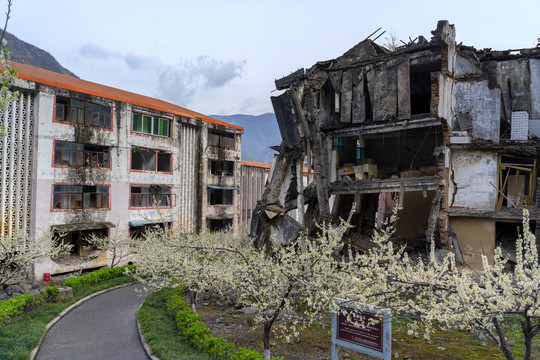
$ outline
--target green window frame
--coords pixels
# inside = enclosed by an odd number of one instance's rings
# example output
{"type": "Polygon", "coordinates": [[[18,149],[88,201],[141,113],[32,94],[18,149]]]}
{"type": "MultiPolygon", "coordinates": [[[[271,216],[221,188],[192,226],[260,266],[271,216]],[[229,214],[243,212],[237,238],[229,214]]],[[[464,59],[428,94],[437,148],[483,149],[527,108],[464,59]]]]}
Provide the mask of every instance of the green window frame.
{"type": "Polygon", "coordinates": [[[137,112],[133,112],[132,121],[132,131],[138,133],[161,136],[166,137],[170,137],[170,131],[172,120],[170,119],[161,118],[143,114],[137,112]]]}

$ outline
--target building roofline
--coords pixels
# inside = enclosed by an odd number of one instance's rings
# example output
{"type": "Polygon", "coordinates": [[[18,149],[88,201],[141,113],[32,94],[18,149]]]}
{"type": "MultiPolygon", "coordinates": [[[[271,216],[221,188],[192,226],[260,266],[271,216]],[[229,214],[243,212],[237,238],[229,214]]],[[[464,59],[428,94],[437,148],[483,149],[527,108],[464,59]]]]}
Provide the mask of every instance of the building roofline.
{"type": "Polygon", "coordinates": [[[14,69],[18,71],[18,78],[25,80],[61,88],[118,101],[178,115],[190,118],[200,119],[202,121],[240,130],[244,130],[243,127],[228,123],[194,111],[182,107],[165,101],[108,86],[61,74],[28,65],[12,62],[10,64],[14,69]]]}

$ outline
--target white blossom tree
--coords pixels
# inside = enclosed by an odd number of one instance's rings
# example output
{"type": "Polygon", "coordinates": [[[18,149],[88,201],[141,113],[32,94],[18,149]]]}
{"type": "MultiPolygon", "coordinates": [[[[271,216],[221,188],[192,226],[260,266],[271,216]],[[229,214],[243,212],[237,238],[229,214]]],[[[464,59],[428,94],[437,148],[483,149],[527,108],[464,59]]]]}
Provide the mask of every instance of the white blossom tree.
{"type": "Polygon", "coordinates": [[[229,233],[205,233],[198,235],[163,236],[157,233],[152,234],[138,249],[136,260],[138,274],[146,276],[145,281],[158,286],[165,286],[179,282],[196,292],[211,289],[226,297],[233,299],[236,304],[254,309],[256,313],[253,324],[263,325],[263,342],[265,359],[270,359],[270,333],[279,316],[287,320],[277,325],[280,334],[286,336],[298,336],[298,329],[327,314],[331,306],[333,297],[337,291],[334,286],[340,284],[337,280],[338,270],[342,262],[336,255],[342,247],[342,237],[349,226],[344,223],[334,226],[322,226],[318,238],[312,241],[303,236],[288,246],[276,248],[272,255],[268,255],[265,249],[257,249],[250,238],[245,235],[235,236],[229,233]],[[305,318],[301,319],[294,313],[301,302],[305,318]]]}
{"type": "Polygon", "coordinates": [[[428,339],[435,323],[445,328],[459,329],[473,332],[484,331],[493,339],[508,360],[514,359],[511,346],[506,339],[502,324],[511,312],[514,316],[520,316],[525,349],[524,359],[531,359],[532,339],[540,329],[540,270],[535,236],[530,232],[528,211],[524,210],[523,235],[516,240],[516,263],[512,271],[505,270],[506,261],[499,247],[495,251],[493,264],[489,263],[487,257],[483,255],[483,270],[478,272],[457,268],[453,253],[448,252],[441,263],[435,260],[433,243],[428,261],[411,260],[403,248],[395,248],[390,239],[393,232],[392,226],[375,234],[373,240],[377,245],[365,254],[349,253],[347,267],[343,269],[344,275],[339,278],[350,287],[342,286],[340,297],[348,299],[356,303],[369,304],[386,308],[395,314],[417,315],[422,319],[414,322],[410,328],[410,334],[423,332],[428,339]]]}
{"type": "Polygon", "coordinates": [[[113,267],[117,266],[121,263],[127,261],[136,249],[135,243],[139,240],[133,238],[127,232],[117,231],[114,236],[110,237],[93,234],[84,239],[87,243],[97,250],[100,251],[107,252],[108,257],[109,267],[113,267]]]}
{"type": "Polygon", "coordinates": [[[7,282],[20,276],[26,276],[27,272],[31,269],[32,265],[39,261],[49,257],[53,258],[58,256],[61,252],[69,251],[70,245],[59,244],[52,238],[51,234],[45,234],[39,238],[33,239],[25,233],[21,231],[11,236],[4,235],[0,235],[0,287],[7,282]]]}

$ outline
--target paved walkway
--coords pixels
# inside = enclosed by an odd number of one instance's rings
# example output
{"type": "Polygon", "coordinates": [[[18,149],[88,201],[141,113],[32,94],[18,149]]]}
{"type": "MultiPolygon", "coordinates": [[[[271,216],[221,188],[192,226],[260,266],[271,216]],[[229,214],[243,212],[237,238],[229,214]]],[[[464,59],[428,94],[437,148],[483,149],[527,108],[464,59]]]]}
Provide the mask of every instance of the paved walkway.
{"type": "Polygon", "coordinates": [[[48,332],[36,356],[37,360],[55,359],[92,360],[98,359],[133,360],[149,360],[140,342],[135,319],[135,314],[140,305],[144,301],[144,297],[136,293],[134,289],[142,289],[142,284],[135,284],[105,293],[95,297],[84,303],[70,312],[56,323],[48,332]]]}

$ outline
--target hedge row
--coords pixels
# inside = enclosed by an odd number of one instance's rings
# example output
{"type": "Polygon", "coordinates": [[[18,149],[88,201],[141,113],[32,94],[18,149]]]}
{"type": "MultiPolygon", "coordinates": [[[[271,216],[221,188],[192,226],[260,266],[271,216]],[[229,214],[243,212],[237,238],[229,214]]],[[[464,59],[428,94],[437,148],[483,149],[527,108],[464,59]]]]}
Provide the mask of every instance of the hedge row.
{"type": "Polygon", "coordinates": [[[126,275],[126,269],[131,270],[135,268],[135,265],[126,265],[126,266],[111,268],[103,268],[92,272],[87,275],[72,277],[69,278],[64,281],[63,286],[69,286],[74,290],[79,288],[82,286],[95,284],[102,281],[107,280],[126,275]]]}
{"type": "Polygon", "coordinates": [[[36,308],[46,302],[55,302],[58,300],[59,290],[57,286],[48,286],[45,291],[43,291],[39,294],[23,294],[0,302],[0,327],[6,325],[12,320],[36,308]]]}
{"type": "MultiPolygon", "coordinates": [[[[205,324],[200,321],[201,317],[194,312],[191,308],[184,300],[182,296],[184,288],[181,287],[171,290],[167,296],[167,311],[169,315],[174,316],[180,335],[184,337],[187,343],[193,347],[208,354],[217,360],[263,360],[263,355],[255,351],[244,348],[238,348],[234,351],[235,345],[221,338],[217,338],[212,335],[209,328],[205,324]]],[[[281,357],[272,357],[273,360],[285,360],[281,357]]]]}

